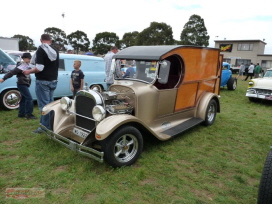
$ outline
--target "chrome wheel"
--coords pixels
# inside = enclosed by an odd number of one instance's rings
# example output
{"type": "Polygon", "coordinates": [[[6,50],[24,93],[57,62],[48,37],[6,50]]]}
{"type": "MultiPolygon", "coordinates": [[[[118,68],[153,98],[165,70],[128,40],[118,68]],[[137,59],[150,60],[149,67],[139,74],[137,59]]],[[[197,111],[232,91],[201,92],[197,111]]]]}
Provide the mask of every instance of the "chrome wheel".
{"type": "Polygon", "coordinates": [[[233,90],[235,90],[237,87],[237,80],[234,80],[233,86],[233,90]]]}
{"type": "Polygon", "coordinates": [[[7,110],[10,110],[17,109],[19,106],[21,98],[20,92],[18,90],[12,89],[13,90],[8,90],[3,92],[1,95],[1,101],[0,103],[1,107],[7,110]]]}
{"type": "Polygon", "coordinates": [[[217,103],[213,98],[209,103],[206,110],[206,115],[204,123],[207,126],[209,126],[213,124],[215,120],[217,111],[217,103]]]}
{"type": "Polygon", "coordinates": [[[129,134],[126,134],[122,136],[116,141],[114,148],[114,155],[117,161],[122,162],[127,162],[131,160],[136,154],[138,151],[138,142],[137,138],[133,135],[129,134]]]}
{"type": "Polygon", "coordinates": [[[128,126],[123,126],[116,130],[104,140],[102,141],[101,146],[102,144],[102,149],[104,152],[104,158],[113,168],[118,167],[127,166],[131,165],[136,162],[142,151],[143,147],[143,139],[141,134],[139,130],[136,128],[132,126],[126,125],[128,126]]]}
{"type": "Polygon", "coordinates": [[[212,104],[208,107],[207,119],[208,121],[212,121],[214,118],[216,110],[215,112],[215,106],[216,105],[212,104]]]}

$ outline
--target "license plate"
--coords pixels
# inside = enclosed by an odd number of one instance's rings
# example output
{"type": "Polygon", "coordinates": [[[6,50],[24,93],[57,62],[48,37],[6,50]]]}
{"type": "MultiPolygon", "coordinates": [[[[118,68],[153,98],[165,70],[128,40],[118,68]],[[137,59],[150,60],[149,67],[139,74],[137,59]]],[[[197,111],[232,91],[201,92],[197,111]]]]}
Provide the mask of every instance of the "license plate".
{"type": "Polygon", "coordinates": [[[73,131],[74,134],[81,137],[85,139],[89,134],[90,133],[81,130],[77,128],[74,128],[73,131]]]}

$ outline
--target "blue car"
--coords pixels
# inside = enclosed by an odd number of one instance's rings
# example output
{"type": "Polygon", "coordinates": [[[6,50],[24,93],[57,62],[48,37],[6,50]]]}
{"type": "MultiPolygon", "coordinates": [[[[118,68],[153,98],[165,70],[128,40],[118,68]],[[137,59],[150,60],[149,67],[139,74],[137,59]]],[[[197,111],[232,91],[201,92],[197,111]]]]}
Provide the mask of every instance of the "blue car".
{"type": "MultiPolygon", "coordinates": [[[[101,92],[106,89],[105,76],[104,66],[105,67],[104,59],[100,57],[89,56],[85,55],[64,54],[60,54],[59,64],[58,83],[56,90],[54,92],[54,98],[59,98],[65,96],[74,96],[70,89],[70,81],[71,73],[73,69],[74,60],[79,60],[82,62],[80,68],[83,72],[85,76],[84,79],[84,83],[87,83],[89,88],[97,91],[101,92]]],[[[0,84],[0,105],[3,109],[10,110],[18,108],[21,96],[19,91],[18,91],[16,82],[18,77],[14,76],[8,79],[4,82],[0,84]]],[[[2,69],[2,73],[0,74],[0,78],[3,78],[4,74],[10,69],[15,67],[16,63],[13,59],[0,49],[0,62],[2,69]]],[[[34,100],[37,99],[35,91],[35,75],[31,74],[32,81],[31,85],[29,89],[34,100]]]]}
{"type": "Polygon", "coordinates": [[[237,80],[236,78],[232,76],[232,72],[230,68],[230,64],[225,62],[223,62],[222,67],[221,83],[220,86],[223,87],[227,86],[228,90],[235,90],[237,86],[237,80]]]}

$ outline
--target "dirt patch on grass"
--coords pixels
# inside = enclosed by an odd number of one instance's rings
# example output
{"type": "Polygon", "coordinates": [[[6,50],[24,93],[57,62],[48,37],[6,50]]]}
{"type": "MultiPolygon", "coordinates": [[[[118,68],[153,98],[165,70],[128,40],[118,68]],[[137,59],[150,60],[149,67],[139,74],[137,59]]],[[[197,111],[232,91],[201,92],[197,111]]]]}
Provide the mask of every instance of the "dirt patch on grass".
{"type": "Polygon", "coordinates": [[[63,195],[64,194],[69,195],[71,191],[72,190],[68,189],[59,188],[57,189],[48,189],[49,192],[53,195],[63,195]]]}
{"type": "Polygon", "coordinates": [[[98,196],[97,194],[91,193],[83,196],[85,197],[83,199],[86,201],[91,201],[95,200],[98,196]]]}
{"type": "Polygon", "coordinates": [[[152,184],[156,186],[157,185],[158,185],[157,181],[155,179],[151,178],[143,180],[140,182],[139,181],[139,185],[141,185],[152,184]]]}
{"type": "Polygon", "coordinates": [[[55,171],[57,172],[61,172],[67,170],[67,166],[60,166],[56,168],[55,171]]]}
{"type": "Polygon", "coordinates": [[[21,140],[9,140],[11,141],[6,141],[2,142],[2,144],[9,145],[13,145],[21,142],[21,140]]]}
{"type": "Polygon", "coordinates": [[[192,189],[192,191],[195,195],[196,197],[203,198],[207,199],[212,201],[214,196],[213,194],[205,190],[192,189]]]}

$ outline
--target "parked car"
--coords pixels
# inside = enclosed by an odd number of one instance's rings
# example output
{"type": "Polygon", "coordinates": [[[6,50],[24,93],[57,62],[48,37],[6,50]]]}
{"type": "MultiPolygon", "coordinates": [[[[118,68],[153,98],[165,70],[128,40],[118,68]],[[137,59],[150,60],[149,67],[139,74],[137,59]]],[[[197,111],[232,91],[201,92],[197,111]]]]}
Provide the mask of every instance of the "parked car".
{"type": "MultiPolygon", "coordinates": [[[[104,60],[103,58],[84,55],[64,54],[60,54],[59,66],[58,79],[58,84],[56,89],[54,92],[54,98],[60,98],[64,96],[74,96],[70,89],[70,78],[73,67],[74,60],[79,60],[82,62],[81,66],[81,70],[83,71],[85,76],[84,81],[88,84],[88,88],[93,89],[100,91],[106,89],[105,77],[104,64],[104,60]]],[[[14,75],[13,77],[0,84],[0,106],[4,109],[10,110],[18,108],[21,97],[16,84],[17,79],[14,75]]],[[[0,54],[2,60],[3,58],[4,69],[10,65],[7,64],[13,64],[14,68],[16,63],[7,55],[2,51],[0,54]]],[[[35,91],[35,78],[34,74],[31,74],[32,81],[31,85],[29,89],[34,100],[37,99],[35,91]]],[[[4,73],[0,74],[0,78],[3,78],[4,73]]]]}
{"type": "Polygon", "coordinates": [[[143,146],[143,137],[155,137],[160,140],[168,140],[192,127],[201,123],[208,126],[213,124],[220,109],[219,97],[222,56],[219,49],[189,46],[177,46],[135,46],[124,49],[114,55],[111,68],[115,78],[114,84],[109,87],[109,91],[100,93],[93,90],[83,90],[78,92],[74,100],[64,97],[45,106],[43,110],[43,115],[53,111],[55,116],[51,120],[53,129],[47,129],[41,125],[47,136],[72,150],[101,162],[105,160],[109,164],[114,167],[132,165],[140,156],[143,146]],[[118,78],[119,74],[115,68],[119,67],[119,59],[135,60],[136,74],[131,78],[118,78]]]}
{"type": "Polygon", "coordinates": [[[248,88],[246,92],[246,96],[247,96],[249,100],[253,102],[259,99],[270,100],[272,100],[272,68],[268,69],[267,69],[265,74],[263,78],[258,78],[252,79],[249,81],[248,88]]]}
{"type": "Polygon", "coordinates": [[[237,80],[236,78],[232,76],[232,73],[231,68],[229,63],[223,62],[222,67],[221,86],[220,84],[221,87],[227,86],[228,90],[235,90],[237,87],[237,80]]]}

